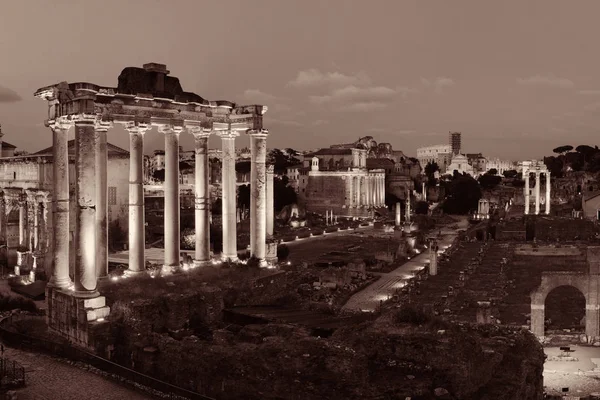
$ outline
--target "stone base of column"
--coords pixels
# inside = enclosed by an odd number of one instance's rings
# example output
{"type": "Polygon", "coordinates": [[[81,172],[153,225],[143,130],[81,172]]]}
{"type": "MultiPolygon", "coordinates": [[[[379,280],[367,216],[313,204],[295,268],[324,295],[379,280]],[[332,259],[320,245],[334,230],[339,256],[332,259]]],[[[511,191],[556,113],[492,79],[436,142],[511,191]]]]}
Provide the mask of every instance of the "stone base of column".
{"type": "Polygon", "coordinates": [[[77,298],[80,299],[91,299],[96,298],[100,296],[100,294],[97,290],[91,291],[81,291],[73,290],[72,292],[72,296],[77,298]]]}
{"type": "Polygon", "coordinates": [[[124,271],[124,275],[127,277],[136,277],[141,276],[145,274],[147,274],[145,270],[144,271],[140,271],[130,270],[128,269],[124,271]]]}
{"type": "Polygon", "coordinates": [[[195,259],[193,260],[195,268],[196,267],[204,267],[211,266],[213,262],[212,260],[195,260],[195,259]]]}
{"type": "Polygon", "coordinates": [[[74,283],[69,279],[59,280],[53,279],[51,278],[46,287],[59,290],[57,289],[68,291],[72,291],[74,288],[74,283]]]}
{"type": "Polygon", "coordinates": [[[221,255],[221,258],[222,262],[238,262],[239,260],[238,256],[231,256],[221,255]]]}
{"type": "Polygon", "coordinates": [[[101,338],[105,337],[110,326],[104,319],[110,315],[110,307],[106,306],[105,296],[99,296],[92,298],[80,298],[73,295],[73,292],[46,287],[46,297],[48,306],[47,315],[47,320],[49,329],[54,332],[67,339],[72,343],[91,350],[98,353],[103,342],[101,338]]]}

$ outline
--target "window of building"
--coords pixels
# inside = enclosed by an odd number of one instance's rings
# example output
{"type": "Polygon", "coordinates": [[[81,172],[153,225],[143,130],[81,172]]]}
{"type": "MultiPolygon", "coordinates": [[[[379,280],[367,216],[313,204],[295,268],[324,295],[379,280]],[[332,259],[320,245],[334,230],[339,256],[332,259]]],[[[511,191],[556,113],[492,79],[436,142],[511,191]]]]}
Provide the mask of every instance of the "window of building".
{"type": "Polygon", "coordinates": [[[108,188],[108,205],[116,205],[117,203],[117,188],[112,186],[108,188]]]}
{"type": "Polygon", "coordinates": [[[16,180],[16,171],[14,171],[13,174],[13,180],[16,180]]]}

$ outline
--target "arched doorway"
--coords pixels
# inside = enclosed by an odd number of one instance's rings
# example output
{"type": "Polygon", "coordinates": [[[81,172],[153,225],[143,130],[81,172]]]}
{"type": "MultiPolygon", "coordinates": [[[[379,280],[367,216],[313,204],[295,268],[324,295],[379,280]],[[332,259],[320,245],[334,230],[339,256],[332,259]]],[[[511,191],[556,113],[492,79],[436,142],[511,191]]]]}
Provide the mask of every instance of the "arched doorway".
{"type": "Polygon", "coordinates": [[[563,285],[555,288],[548,293],[546,297],[544,306],[545,310],[545,337],[549,334],[563,332],[566,328],[572,333],[585,333],[585,327],[586,301],[584,294],[579,289],[569,285],[563,285]]]}

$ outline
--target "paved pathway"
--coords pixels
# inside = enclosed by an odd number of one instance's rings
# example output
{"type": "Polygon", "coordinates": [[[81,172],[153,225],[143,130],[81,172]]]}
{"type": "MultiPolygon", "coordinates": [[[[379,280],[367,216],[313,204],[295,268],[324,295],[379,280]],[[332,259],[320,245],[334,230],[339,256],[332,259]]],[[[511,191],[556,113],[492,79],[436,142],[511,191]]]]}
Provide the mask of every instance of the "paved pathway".
{"type": "MultiPolygon", "coordinates": [[[[342,309],[352,311],[375,311],[382,300],[384,301],[394,295],[395,291],[405,285],[405,281],[412,278],[414,272],[423,269],[428,259],[428,252],[424,252],[408,261],[389,273],[383,273],[379,279],[351,297],[342,309]]],[[[466,230],[469,226],[468,218],[461,218],[461,220],[445,226],[441,228],[442,237],[438,240],[438,244],[441,249],[450,244],[458,234],[458,230],[466,230]],[[451,229],[450,227],[458,224],[458,229],[451,229]]]]}
{"type": "Polygon", "coordinates": [[[133,400],[143,400],[152,399],[153,397],[140,393],[118,384],[104,377],[69,364],[46,355],[24,351],[6,347],[5,357],[18,362],[26,369],[26,387],[17,391],[19,400],[118,400],[122,399],[133,400]]]}
{"type": "MultiPolygon", "coordinates": [[[[356,232],[353,228],[350,230],[344,230],[306,238],[302,238],[291,242],[284,242],[285,245],[290,246],[308,241],[332,237],[356,232]]],[[[164,262],[164,248],[150,248],[145,250],[145,255],[146,261],[159,264],[164,262]]],[[[108,261],[112,263],[118,263],[128,265],[129,259],[129,255],[128,251],[121,251],[119,252],[109,254],[108,261]]],[[[185,253],[194,258],[194,250],[180,250],[180,253],[185,253]]],[[[360,227],[356,230],[362,231],[374,228],[371,226],[366,227],[360,227]]],[[[238,250],[238,253],[243,253],[248,250],[238,250]]]]}

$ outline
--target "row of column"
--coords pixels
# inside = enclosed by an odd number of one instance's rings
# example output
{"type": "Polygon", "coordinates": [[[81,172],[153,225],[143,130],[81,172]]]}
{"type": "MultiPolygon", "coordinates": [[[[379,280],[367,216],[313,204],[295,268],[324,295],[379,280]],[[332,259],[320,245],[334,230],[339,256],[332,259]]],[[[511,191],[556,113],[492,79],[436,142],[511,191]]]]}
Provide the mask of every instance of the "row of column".
{"type": "MultiPolygon", "coordinates": [[[[36,251],[45,250],[47,246],[44,244],[44,240],[49,236],[44,234],[47,224],[47,212],[48,194],[43,192],[41,200],[37,193],[28,193],[19,194],[19,199],[13,202],[19,207],[19,224],[18,228],[19,236],[19,247],[26,248],[31,251],[36,251]]],[[[8,214],[12,211],[12,207],[7,207],[7,197],[5,193],[0,193],[0,237],[7,241],[7,228],[8,214]]]]}
{"type": "MultiPolygon", "coordinates": [[[[75,119],[76,175],[75,195],[77,204],[75,238],[76,262],[74,287],[77,295],[86,296],[97,296],[96,287],[97,278],[107,274],[108,257],[107,184],[107,165],[106,134],[112,124],[99,121],[94,116],[82,116],[75,119]]],[[[72,124],[66,121],[50,123],[53,132],[54,177],[53,182],[54,195],[53,210],[54,217],[53,232],[55,241],[54,262],[55,267],[50,281],[51,285],[66,288],[71,286],[69,274],[69,187],[67,135],[72,124]]],[[[143,135],[152,126],[143,123],[131,122],[124,127],[130,134],[129,206],[129,263],[128,274],[136,274],[145,271],[145,236],[143,170],[143,135]]],[[[164,266],[169,267],[178,267],[180,260],[179,136],[184,127],[162,124],[158,129],[165,137],[164,228],[164,266]]],[[[265,184],[269,175],[272,183],[272,174],[266,174],[266,130],[248,132],[251,138],[252,168],[251,225],[251,255],[264,261],[266,254],[266,234],[272,231],[272,209],[269,223],[271,228],[267,229],[267,189],[265,184]]],[[[196,236],[195,264],[201,265],[210,262],[210,241],[208,139],[212,131],[197,127],[186,127],[195,139],[195,214],[196,236]]],[[[237,260],[236,215],[235,139],[239,134],[234,131],[220,131],[223,149],[223,259],[237,260]]]]}
{"type": "Polygon", "coordinates": [[[385,205],[385,179],[384,175],[369,175],[365,176],[351,177],[349,181],[349,191],[350,193],[348,205],[355,208],[362,207],[381,207],[385,205]]]}
{"type": "MultiPolygon", "coordinates": [[[[534,191],[535,201],[535,213],[537,216],[540,212],[540,188],[541,184],[540,177],[543,172],[546,176],[546,182],[545,205],[545,214],[550,214],[551,192],[551,175],[549,171],[535,171],[535,187],[534,191]]],[[[524,185],[525,207],[525,215],[529,214],[530,210],[530,193],[529,180],[530,178],[528,170],[524,173],[525,187],[524,185]]]]}

